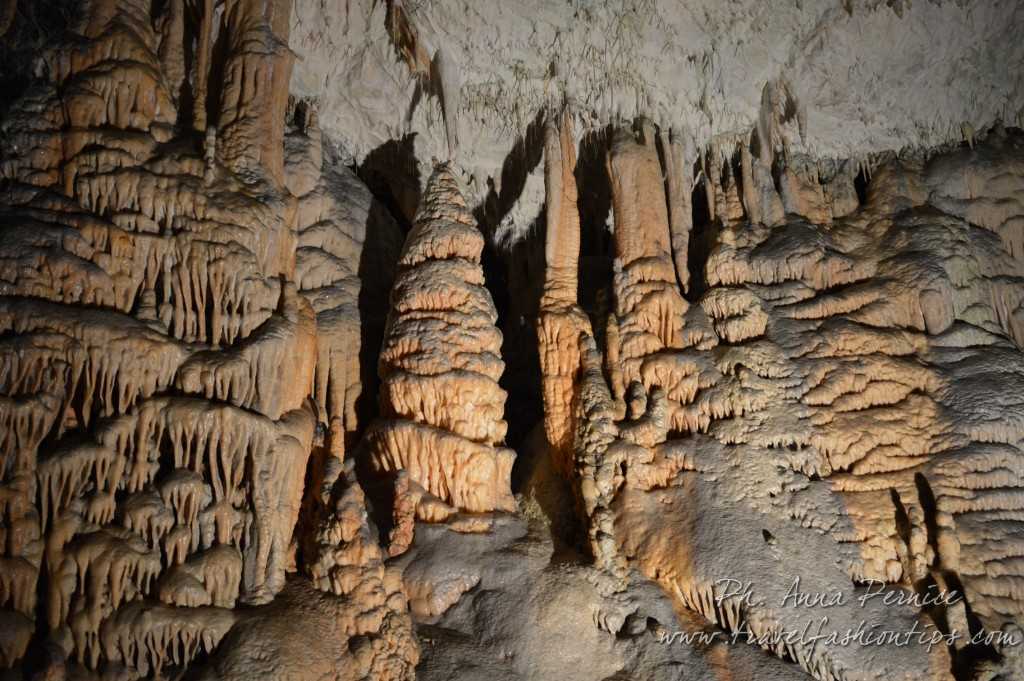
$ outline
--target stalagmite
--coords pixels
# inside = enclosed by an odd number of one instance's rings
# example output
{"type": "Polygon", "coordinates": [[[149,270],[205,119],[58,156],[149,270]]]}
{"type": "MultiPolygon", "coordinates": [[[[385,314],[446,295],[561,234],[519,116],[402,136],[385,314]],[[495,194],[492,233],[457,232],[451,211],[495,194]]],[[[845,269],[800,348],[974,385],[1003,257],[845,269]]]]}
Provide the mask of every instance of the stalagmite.
{"type": "Polygon", "coordinates": [[[448,165],[439,165],[428,182],[414,226],[405,243],[392,296],[392,307],[380,360],[382,419],[374,423],[366,437],[372,468],[381,475],[406,470],[410,478],[439,500],[471,512],[514,511],[516,507],[509,486],[514,453],[500,446],[507,430],[503,417],[506,393],[496,383],[505,368],[500,358],[501,334],[493,325],[497,318],[479,263],[484,239],[474,224],[448,165]]]}
{"type": "Polygon", "coordinates": [[[579,353],[580,335],[592,335],[589,320],[577,304],[578,264],[580,245],[578,196],[574,174],[576,161],[570,113],[564,110],[559,121],[549,120],[545,128],[545,178],[546,196],[545,278],[537,327],[544,396],[545,431],[562,474],[568,477],[574,468],[573,435],[573,413],[574,395],[581,358],[579,353]]]}
{"type": "Polygon", "coordinates": [[[1019,10],[1011,3],[853,2],[763,8],[754,3],[571,2],[324,2],[320,0],[0,1],[0,483],[0,677],[82,681],[143,679],[393,681],[566,679],[991,681],[1024,677],[1024,143],[1019,10]]]}

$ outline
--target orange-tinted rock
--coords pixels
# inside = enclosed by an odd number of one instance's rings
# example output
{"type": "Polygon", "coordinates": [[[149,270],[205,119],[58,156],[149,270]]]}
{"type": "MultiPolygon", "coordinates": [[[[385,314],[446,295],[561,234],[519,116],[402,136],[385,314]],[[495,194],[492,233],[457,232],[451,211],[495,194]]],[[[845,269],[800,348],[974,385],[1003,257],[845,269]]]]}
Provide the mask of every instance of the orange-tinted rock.
{"type": "Polygon", "coordinates": [[[382,419],[374,424],[367,435],[370,464],[378,474],[408,473],[409,479],[436,498],[459,509],[476,512],[516,510],[509,485],[514,452],[501,447],[505,434],[504,408],[506,393],[497,383],[505,367],[500,357],[501,335],[494,325],[498,315],[484,285],[480,261],[484,240],[469,213],[450,168],[443,165],[436,168],[425,189],[422,203],[401,255],[380,362],[382,419]]]}

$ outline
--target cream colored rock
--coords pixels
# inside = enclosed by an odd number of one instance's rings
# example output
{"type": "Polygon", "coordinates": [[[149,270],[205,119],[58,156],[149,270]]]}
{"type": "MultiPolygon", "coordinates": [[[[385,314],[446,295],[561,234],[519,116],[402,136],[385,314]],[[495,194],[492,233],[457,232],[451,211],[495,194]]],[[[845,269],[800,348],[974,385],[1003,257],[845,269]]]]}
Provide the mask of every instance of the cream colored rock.
{"type": "MultiPolygon", "coordinates": [[[[1017,385],[1021,380],[1016,312],[1022,272],[1011,238],[1019,183],[988,182],[971,190],[956,189],[968,155],[983,155],[990,178],[1015,176],[1018,141],[997,130],[976,144],[975,150],[952,151],[923,163],[893,160],[874,172],[867,205],[855,208],[850,165],[790,173],[782,199],[792,215],[770,227],[718,217],[724,223],[705,270],[711,287],[700,300],[717,334],[726,345],[712,353],[665,343],[665,327],[622,302],[644,301],[628,274],[638,244],[659,243],[636,236],[658,223],[629,222],[637,190],[620,191],[618,211],[634,234],[618,234],[617,313],[607,334],[612,386],[618,380],[626,416],[612,432],[600,411],[588,419],[612,441],[590,446],[577,434],[577,457],[619,457],[625,463],[625,478],[607,487],[601,503],[588,506],[592,523],[602,517],[613,544],[608,551],[657,580],[678,602],[731,630],[747,630],[765,638],[799,627],[807,612],[786,607],[785,597],[797,575],[810,593],[835,593],[843,603],[820,611],[838,634],[862,620],[895,630],[928,625],[920,608],[859,607],[857,599],[866,592],[850,584],[874,580],[906,599],[923,580],[958,592],[959,602],[941,607],[954,630],[962,631],[965,603],[989,633],[1014,625],[1021,614],[1010,557],[1017,540],[1018,492],[1015,473],[1020,455],[1017,385]],[[682,439],[650,428],[659,418],[662,395],[674,406],[675,426],[692,434],[682,439]],[[750,583],[752,601],[722,595],[731,578],[750,583]],[[829,566],[806,563],[810,556],[834,556],[829,566]],[[630,358],[641,358],[639,378],[630,376],[630,358]]],[[[761,643],[795,659],[816,678],[951,678],[951,662],[971,654],[964,640],[930,649],[925,645],[880,648],[877,655],[861,646],[761,643]]],[[[744,192],[749,214],[764,221],[764,204],[754,192],[744,192]]],[[[602,500],[596,481],[583,480],[585,498],[602,500]]],[[[644,292],[659,270],[645,262],[644,292]]],[[[635,166],[619,163],[623,178],[636,178],[635,166]]],[[[598,391],[605,390],[604,377],[596,377],[598,391]]]]}
{"type": "Polygon", "coordinates": [[[494,326],[497,317],[479,265],[483,242],[448,166],[440,165],[428,182],[414,227],[406,239],[392,296],[392,308],[380,357],[382,419],[373,424],[366,437],[370,465],[377,474],[392,475],[405,470],[410,479],[439,500],[471,512],[514,511],[516,507],[509,485],[514,453],[499,446],[505,435],[504,406],[506,395],[497,382],[505,368],[500,356],[501,334],[494,326]]]}
{"type": "MultiPolygon", "coordinates": [[[[359,201],[333,186],[314,120],[285,144],[289,52],[286,45],[290,4],[269,2],[150,3],[144,0],[86,2],[67,36],[56,36],[39,59],[39,79],[3,119],[0,210],[0,416],[4,459],[0,479],[0,612],[4,618],[3,665],[15,665],[34,635],[90,671],[122,664],[128,676],[159,675],[168,665],[182,670],[198,655],[211,652],[233,623],[236,602],[267,603],[285,586],[285,571],[296,569],[294,533],[305,498],[305,481],[321,405],[344,413],[345,399],[312,403],[318,375],[331,375],[318,313],[326,310],[316,289],[353,277],[358,282],[365,233],[349,243],[345,220],[368,230],[359,201]],[[313,233],[339,260],[314,273],[300,253],[302,232],[313,233]],[[305,171],[284,177],[286,150],[290,169],[305,171]]],[[[387,248],[376,248],[373,257],[387,263],[387,248]]],[[[347,327],[361,331],[358,315],[347,327]]]]}
{"type": "Polygon", "coordinates": [[[547,195],[544,286],[537,323],[538,346],[543,383],[545,431],[563,475],[570,477],[574,468],[573,440],[575,424],[574,403],[581,361],[580,352],[580,336],[592,336],[589,319],[577,304],[578,268],[580,245],[580,223],[575,175],[576,160],[571,118],[567,111],[561,114],[559,123],[549,120],[545,128],[545,180],[547,195]]]}
{"type": "MultiPolygon", "coordinates": [[[[500,52],[521,7],[471,7],[465,23],[450,19],[453,3],[319,3],[323,22],[306,25],[313,3],[284,0],[89,0],[41,47],[0,124],[0,666],[49,678],[347,679],[706,678],[930,679],[1015,677],[1022,657],[1014,643],[968,644],[962,634],[1019,633],[1022,614],[1024,391],[1024,142],[1019,131],[956,118],[960,147],[913,150],[843,159],[817,158],[819,125],[842,126],[806,104],[821,101],[800,55],[853,52],[836,17],[866,34],[883,13],[962,18],[964,36],[996,10],[870,1],[820,9],[770,7],[762,18],[794,28],[801,46],[784,60],[762,40],[769,76],[752,67],[736,82],[726,52],[695,42],[658,56],[636,46],[658,3],[537,5],[537,30],[521,35],[540,62],[500,52]],[[409,79],[409,102],[358,112],[343,140],[330,101],[367,102],[356,84],[382,81],[374,38],[409,79]],[[297,26],[302,46],[319,39],[339,56],[320,100],[290,95],[290,31],[297,26]],[[444,127],[447,159],[428,180],[406,241],[384,204],[399,204],[403,221],[420,189],[416,161],[430,146],[424,116],[444,127]],[[615,108],[650,109],[650,72],[662,58],[700,75],[701,87],[667,88],[634,134],[615,108]],[[936,623],[961,639],[937,646],[843,642],[846,629],[906,630],[936,623]],[[668,626],[763,636],[747,643],[669,648],[668,626]],[[515,64],[514,79],[482,83],[460,48],[484,41],[491,61],[515,64]],[[880,585],[897,598],[955,589],[960,600],[932,608],[856,600],[880,585]],[[479,126],[514,99],[502,117],[503,169],[492,173],[479,126]],[[375,196],[359,178],[370,126],[389,188],[375,196]],[[807,593],[837,594],[842,603],[787,606],[795,577],[807,593]],[[524,209],[545,186],[544,229],[524,229],[524,209]],[[523,509],[512,491],[514,450],[525,450],[523,509]],[[817,626],[838,640],[783,640],[780,635],[817,626]],[[741,113],[720,103],[760,77],[741,113]],[[724,593],[722,579],[749,583],[750,600],[724,593]],[[534,329],[538,350],[506,341],[534,329]],[[486,32],[466,27],[502,11],[486,32]],[[541,403],[508,405],[506,390],[541,403]],[[529,110],[543,87],[546,112],[529,110]],[[606,179],[593,175],[606,151],[606,179]]],[[[692,24],[715,20],[744,34],[745,3],[684,14],[692,24]]],[[[25,2],[0,9],[0,34],[24,41],[25,2]]],[[[984,37],[1006,73],[1020,51],[984,37]]],[[[920,131],[914,139],[936,141],[949,133],[920,131]]]]}

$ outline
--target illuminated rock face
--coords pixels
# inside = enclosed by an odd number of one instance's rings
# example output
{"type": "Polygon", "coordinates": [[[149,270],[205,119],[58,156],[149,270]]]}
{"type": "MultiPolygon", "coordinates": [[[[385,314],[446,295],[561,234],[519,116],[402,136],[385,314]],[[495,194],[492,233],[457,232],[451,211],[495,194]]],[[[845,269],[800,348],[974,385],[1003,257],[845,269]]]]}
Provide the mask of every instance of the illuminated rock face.
{"type": "MultiPolygon", "coordinates": [[[[654,155],[628,133],[616,133],[608,153],[616,221],[615,332],[606,335],[609,386],[594,393],[585,372],[575,384],[584,422],[577,440],[577,460],[599,459],[613,462],[585,469],[595,557],[607,556],[606,532],[614,536],[618,563],[634,564],[690,608],[727,629],[749,629],[775,651],[795,659],[816,678],[947,678],[975,652],[965,642],[976,630],[1015,631],[1021,615],[1016,558],[1021,513],[1019,389],[1024,370],[1020,349],[1024,266],[1018,244],[1022,136],[995,128],[972,149],[955,149],[923,160],[891,160],[874,170],[864,203],[852,210],[844,204],[853,189],[823,191],[816,171],[783,170],[782,203],[793,207],[774,227],[756,223],[741,210],[719,215],[715,243],[702,269],[708,289],[690,309],[672,286],[662,184],[654,155]],[[810,614],[828,616],[823,633],[840,636],[862,622],[878,629],[906,630],[921,615],[917,607],[879,607],[880,596],[859,603],[867,582],[963,595],[931,612],[962,640],[951,648],[891,647],[866,659],[869,644],[820,646],[770,638],[806,626],[810,614]],[[805,592],[833,594],[843,605],[794,608],[786,597],[798,576],[805,592]],[[594,446],[585,436],[595,428],[608,431],[610,405],[624,393],[615,440],[594,446]],[[743,599],[730,580],[750,585],[751,596],[743,599]]],[[[769,186],[746,194],[762,206],[769,186]]]]}
{"type": "MultiPolygon", "coordinates": [[[[36,639],[90,671],[120,665],[140,676],[187,666],[196,655],[211,653],[237,622],[236,604],[268,604],[281,591],[296,560],[294,533],[302,507],[340,552],[356,530],[331,531],[335,509],[318,495],[305,495],[308,471],[334,470],[358,428],[355,404],[362,382],[359,343],[384,321],[360,308],[360,267],[376,269],[364,279],[386,288],[401,235],[356,178],[325,156],[315,110],[289,108],[288,1],[168,3],[157,17],[149,1],[87,2],[68,42],[56,42],[39,58],[40,77],[10,109],[3,123],[2,312],[3,572],[0,662],[14,667],[36,639]],[[318,421],[330,428],[323,443],[316,436],[318,421]],[[361,248],[373,238],[373,254],[361,248]]],[[[336,633],[368,642],[352,649],[365,678],[407,676],[417,654],[400,588],[376,597],[384,570],[379,551],[359,550],[305,567],[330,597],[353,599],[352,623],[336,633]],[[331,578],[329,566],[341,560],[353,575],[331,578]],[[375,615],[387,603],[394,617],[375,615]]]]}
{"type": "Polygon", "coordinates": [[[501,335],[495,326],[498,315],[485,285],[479,258],[485,243],[467,208],[450,169],[440,165],[427,182],[422,203],[400,257],[391,300],[392,307],[380,358],[382,418],[367,433],[371,467],[379,474],[405,472],[425,496],[419,503],[430,501],[473,512],[514,511],[516,507],[509,487],[514,452],[494,445],[504,441],[507,426],[503,418],[506,393],[497,383],[505,367],[500,355],[501,335]]]}
{"type": "MultiPolygon", "coordinates": [[[[474,135],[467,135],[458,61],[424,38],[411,3],[380,2],[360,17],[382,16],[402,69],[441,108],[448,156],[419,178],[399,164],[373,167],[387,179],[371,192],[321,123],[333,98],[290,98],[289,28],[309,11],[284,0],[89,0],[35,58],[26,88],[4,106],[0,133],[0,666],[49,678],[352,679],[1012,679],[1021,676],[1024,645],[967,642],[972,635],[1020,635],[1024,605],[1024,136],[1019,129],[964,127],[965,144],[854,160],[819,159],[789,144],[809,116],[790,80],[768,80],[750,130],[697,147],[687,130],[643,117],[594,133],[578,100],[549,96],[498,177],[475,176],[474,135]],[[534,175],[543,183],[544,207],[531,230],[506,229],[493,211],[508,215],[534,175]],[[956,642],[879,645],[848,637],[859,628],[905,635],[928,626],[956,642]],[[666,645],[665,636],[702,630],[743,634],[737,644],[666,645]]],[[[0,30],[15,30],[28,9],[10,2],[0,6],[0,30]]]]}

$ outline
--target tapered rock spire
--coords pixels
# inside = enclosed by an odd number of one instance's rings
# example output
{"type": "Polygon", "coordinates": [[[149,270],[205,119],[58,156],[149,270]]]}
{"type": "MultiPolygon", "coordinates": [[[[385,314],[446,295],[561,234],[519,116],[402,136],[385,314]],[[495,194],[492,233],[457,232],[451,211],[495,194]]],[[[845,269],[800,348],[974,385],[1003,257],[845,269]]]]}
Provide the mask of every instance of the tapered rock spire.
{"type": "Polygon", "coordinates": [[[415,223],[406,240],[392,294],[392,309],[380,358],[382,418],[367,433],[372,468],[383,475],[406,471],[414,492],[422,494],[418,515],[435,520],[458,509],[476,512],[516,509],[509,485],[514,452],[501,447],[507,427],[503,417],[506,393],[497,383],[505,367],[500,355],[502,335],[495,326],[497,314],[484,282],[480,259],[484,243],[448,165],[439,165],[429,179],[415,223]]]}
{"type": "Polygon", "coordinates": [[[570,113],[564,112],[556,119],[548,119],[544,136],[546,205],[545,279],[537,322],[537,329],[544,398],[544,426],[556,466],[567,477],[574,468],[573,439],[573,407],[575,386],[580,368],[580,337],[592,335],[589,319],[577,304],[578,270],[580,243],[580,219],[577,203],[578,197],[575,177],[576,155],[570,113]]]}

